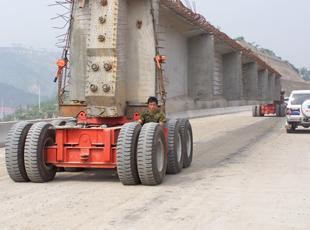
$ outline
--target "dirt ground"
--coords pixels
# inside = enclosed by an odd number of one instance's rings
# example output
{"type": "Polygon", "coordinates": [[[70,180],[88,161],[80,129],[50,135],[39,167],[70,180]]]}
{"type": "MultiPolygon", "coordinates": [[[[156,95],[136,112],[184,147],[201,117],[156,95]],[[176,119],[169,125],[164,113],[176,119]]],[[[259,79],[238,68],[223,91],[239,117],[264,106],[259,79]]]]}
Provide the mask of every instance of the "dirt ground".
{"type": "Polygon", "coordinates": [[[252,118],[249,112],[210,117],[191,120],[194,133],[194,158],[192,166],[180,174],[167,176],[163,184],[155,187],[137,186],[124,186],[119,182],[115,172],[98,170],[79,173],[58,173],[54,181],[45,184],[23,183],[13,183],[6,174],[4,160],[4,149],[0,150],[0,229],[191,229],[232,230],[252,229],[263,230],[279,230],[310,229],[310,131],[302,130],[295,134],[286,134],[283,119],[274,117],[262,118],[252,118]]]}

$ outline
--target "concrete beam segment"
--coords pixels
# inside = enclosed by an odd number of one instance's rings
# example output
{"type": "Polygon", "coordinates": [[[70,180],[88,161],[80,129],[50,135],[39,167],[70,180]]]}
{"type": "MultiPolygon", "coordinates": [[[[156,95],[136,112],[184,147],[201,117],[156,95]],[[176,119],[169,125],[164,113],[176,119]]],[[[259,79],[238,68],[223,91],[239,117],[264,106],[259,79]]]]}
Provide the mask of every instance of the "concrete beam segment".
{"type": "Polygon", "coordinates": [[[154,33],[151,14],[150,13],[150,1],[138,0],[127,1],[128,13],[128,31],[126,44],[127,52],[127,58],[126,95],[126,101],[144,103],[148,97],[155,94],[155,65],[153,60],[155,56],[154,39],[154,33]],[[142,25],[139,29],[137,25],[137,21],[142,21],[142,25]]]}
{"type": "Polygon", "coordinates": [[[254,100],[256,100],[258,97],[258,68],[256,63],[254,62],[246,64],[243,65],[243,79],[244,97],[245,99],[254,100]]]}
{"type": "Polygon", "coordinates": [[[258,72],[258,96],[260,100],[266,101],[268,98],[268,70],[262,70],[258,72]]]}
{"type": "Polygon", "coordinates": [[[242,83],[242,75],[241,54],[237,52],[233,52],[228,54],[223,55],[223,74],[224,82],[223,80],[224,90],[224,97],[228,100],[240,100],[242,97],[242,92],[243,88],[242,83]]]}
{"type": "Polygon", "coordinates": [[[84,8],[79,8],[78,4],[74,4],[74,8],[72,13],[75,20],[73,22],[71,35],[70,54],[70,62],[71,76],[69,80],[69,101],[65,103],[69,103],[72,101],[85,101],[85,77],[87,73],[87,39],[89,35],[90,13],[90,4],[85,4],[84,8]]]}
{"type": "Polygon", "coordinates": [[[212,100],[213,90],[214,59],[215,58],[214,51],[214,39],[213,35],[203,34],[205,35],[201,35],[193,37],[188,40],[188,68],[189,90],[189,95],[195,99],[200,100],[212,100]]]}

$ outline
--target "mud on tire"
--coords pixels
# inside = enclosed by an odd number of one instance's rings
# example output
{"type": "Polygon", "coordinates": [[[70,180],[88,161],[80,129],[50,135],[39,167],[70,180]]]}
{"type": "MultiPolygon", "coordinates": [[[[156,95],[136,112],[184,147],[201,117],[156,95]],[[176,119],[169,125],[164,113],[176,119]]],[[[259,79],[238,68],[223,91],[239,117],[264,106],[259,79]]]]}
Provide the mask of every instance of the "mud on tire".
{"type": "Polygon", "coordinates": [[[162,128],[159,124],[155,123],[146,123],[142,128],[139,137],[138,144],[137,159],[138,171],[141,182],[144,185],[156,185],[161,184],[166,174],[167,167],[167,163],[166,142],[164,132],[162,128]]]}
{"type": "Polygon", "coordinates": [[[45,162],[45,147],[55,144],[55,131],[52,125],[48,123],[44,122],[40,122],[33,125],[29,131],[26,139],[25,148],[25,166],[27,174],[29,178],[32,182],[41,183],[50,181],[54,179],[56,172],[56,168],[51,165],[47,165],[45,162]]]}
{"type": "Polygon", "coordinates": [[[181,131],[185,144],[183,150],[182,149],[184,159],[183,166],[183,168],[187,168],[191,165],[193,156],[193,139],[192,128],[190,123],[188,119],[179,119],[180,127],[181,127],[181,131]]]}
{"type": "Polygon", "coordinates": [[[26,172],[24,161],[24,148],[27,134],[32,125],[32,123],[26,122],[20,122],[16,124],[10,129],[6,142],[5,149],[5,158],[7,171],[11,179],[16,182],[27,182],[30,180],[29,179],[26,172]]]}
{"type": "Polygon", "coordinates": [[[139,135],[141,129],[141,125],[137,123],[133,122],[132,123],[128,123],[123,126],[118,137],[117,146],[117,169],[119,178],[121,182],[125,185],[135,185],[140,183],[140,180],[137,167],[137,147],[139,135]]]}
{"type": "Polygon", "coordinates": [[[184,135],[182,135],[181,128],[178,120],[170,120],[167,122],[168,134],[168,156],[167,173],[170,174],[175,174],[180,173],[183,167],[184,158],[184,154],[182,152],[183,149],[186,148],[185,142],[184,135]]]}

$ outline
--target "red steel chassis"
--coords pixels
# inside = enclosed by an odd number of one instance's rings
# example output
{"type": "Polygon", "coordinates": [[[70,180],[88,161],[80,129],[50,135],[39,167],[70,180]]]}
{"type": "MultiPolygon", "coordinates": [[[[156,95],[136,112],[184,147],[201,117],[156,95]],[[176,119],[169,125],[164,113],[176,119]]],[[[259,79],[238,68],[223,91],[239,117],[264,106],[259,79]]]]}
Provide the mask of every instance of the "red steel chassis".
{"type": "Polygon", "coordinates": [[[260,115],[262,116],[267,115],[276,114],[276,104],[274,103],[272,104],[262,104],[258,105],[260,106],[260,115]]]}
{"type": "MultiPolygon", "coordinates": [[[[45,161],[47,164],[51,164],[57,167],[78,168],[116,168],[116,151],[117,141],[122,125],[132,121],[125,117],[111,118],[87,118],[85,113],[81,112],[78,116],[77,121],[78,126],[70,128],[66,127],[57,127],[56,130],[55,145],[46,147],[45,150],[45,161]],[[87,124],[86,128],[81,127],[79,126],[87,124]],[[105,127],[101,127],[104,123],[105,127]]],[[[135,121],[139,120],[139,115],[135,112],[133,120],[135,121]]],[[[167,140],[168,129],[164,127],[164,132],[167,140]]]]}

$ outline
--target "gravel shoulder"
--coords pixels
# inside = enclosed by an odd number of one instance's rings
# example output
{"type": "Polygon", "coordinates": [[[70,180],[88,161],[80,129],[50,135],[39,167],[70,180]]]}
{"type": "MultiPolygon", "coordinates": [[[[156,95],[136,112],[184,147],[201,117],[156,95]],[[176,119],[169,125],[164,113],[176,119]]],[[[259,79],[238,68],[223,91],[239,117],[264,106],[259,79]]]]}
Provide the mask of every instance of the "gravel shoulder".
{"type": "Polygon", "coordinates": [[[159,229],[229,229],[233,230],[238,229],[276,230],[309,229],[310,225],[310,148],[309,139],[310,131],[300,131],[296,134],[287,135],[283,127],[284,119],[272,117],[264,118],[254,118],[247,112],[234,114],[195,119],[191,120],[193,126],[195,151],[192,166],[180,174],[167,177],[161,186],[154,187],[121,185],[114,171],[93,170],[80,173],[59,173],[54,181],[44,184],[25,183],[21,184],[13,183],[6,174],[4,167],[3,149],[0,150],[0,223],[1,229],[70,229],[159,229]]]}

